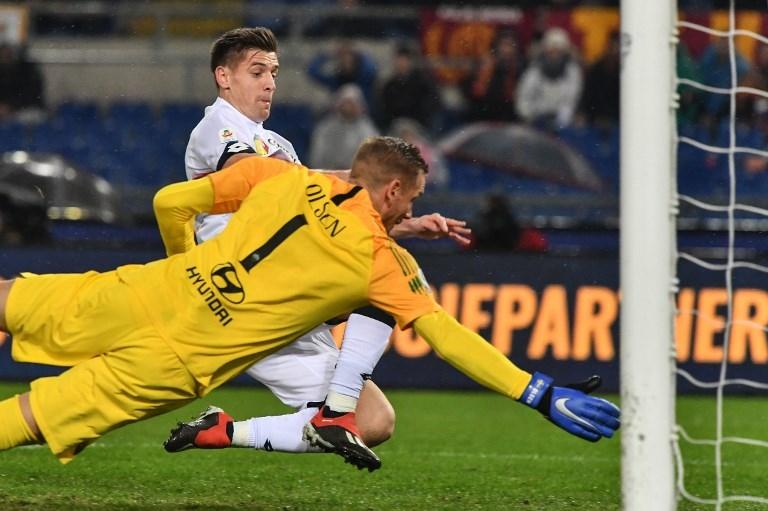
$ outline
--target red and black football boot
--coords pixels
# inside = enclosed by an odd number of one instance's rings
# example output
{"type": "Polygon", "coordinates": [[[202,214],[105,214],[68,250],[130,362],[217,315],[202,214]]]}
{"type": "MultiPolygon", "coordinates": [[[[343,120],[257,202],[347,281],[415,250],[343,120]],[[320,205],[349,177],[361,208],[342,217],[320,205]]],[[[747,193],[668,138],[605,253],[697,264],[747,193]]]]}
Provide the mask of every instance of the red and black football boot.
{"type": "Polygon", "coordinates": [[[221,409],[214,406],[210,406],[195,419],[188,422],[179,422],[177,427],[171,430],[169,438],[162,444],[167,452],[179,452],[190,448],[211,449],[218,449],[230,447],[232,442],[233,426],[233,418],[221,409]]]}
{"type": "Polygon", "coordinates": [[[355,422],[355,412],[349,412],[344,413],[331,411],[327,406],[323,406],[304,428],[304,438],[312,445],[320,448],[327,452],[335,453],[344,458],[345,462],[349,463],[360,469],[366,468],[371,472],[381,467],[381,462],[379,458],[362,440],[355,422]]]}

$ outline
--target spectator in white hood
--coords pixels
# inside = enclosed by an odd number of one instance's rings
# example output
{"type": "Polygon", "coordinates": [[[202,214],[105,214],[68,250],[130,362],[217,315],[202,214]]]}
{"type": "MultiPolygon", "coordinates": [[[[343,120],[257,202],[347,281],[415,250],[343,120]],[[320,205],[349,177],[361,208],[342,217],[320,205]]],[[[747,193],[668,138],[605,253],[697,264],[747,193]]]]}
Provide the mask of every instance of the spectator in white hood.
{"type": "Polygon", "coordinates": [[[309,164],[314,168],[334,170],[350,168],[354,156],[362,141],[369,137],[379,134],[370,117],[367,108],[361,89],[353,84],[348,84],[339,88],[334,98],[333,106],[330,112],[318,122],[312,135],[309,159],[309,164]]]}
{"type": "Polygon", "coordinates": [[[522,119],[531,124],[551,129],[555,129],[568,126],[571,122],[581,96],[583,80],[581,65],[576,56],[567,32],[560,28],[549,28],[544,35],[538,52],[522,75],[517,93],[516,106],[518,113],[522,119]]]}

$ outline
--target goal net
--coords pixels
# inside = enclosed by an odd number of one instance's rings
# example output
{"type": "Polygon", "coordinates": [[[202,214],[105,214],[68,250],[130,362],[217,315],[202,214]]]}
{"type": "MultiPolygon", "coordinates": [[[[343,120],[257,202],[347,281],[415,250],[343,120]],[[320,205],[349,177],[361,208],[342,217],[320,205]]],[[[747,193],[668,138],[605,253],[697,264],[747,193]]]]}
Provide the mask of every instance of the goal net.
{"type": "Polygon", "coordinates": [[[738,235],[747,230],[767,230],[768,210],[759,193],[768,191],[768,152],[756,119],[768,110],[768,91],[749,71],[748,59],[768,42],[761,34],[763,14],[738,10],[737,0],[730,0],[729,9],[691,20],[679,15],[673,1],[637,2],[622,1],[623,66],[622,71],[621,242],[622,332],[621,374],[624,417],[622,440],[622,498],[626,510],[665,509],[721,509],[730,502],[768,504],[768,484],[761,496],[743,491],[725,467],[768,455],[768,434],[749,438],[729,421],[729,397],[738,394],[768,391],[768,375],[763,364],[759,371],[744,371],[740,364],[749,350],[752,358],[765,358],[768,312],[762,313],[768,268],[753,257],[755,252],[738,235]],[[694,423],[675,421],[675,395],[678,388],[702,395],[698,405],[704,410],[694,423]],[[681,37],[705,38],[708,46],[701,73],[686,73],[681,37]],[[713,230],[713,242],[707,251],[688,248],[676,226],[713,230]],[[710,333],[711,344],[690,346],[690,331],[710,333]]]}
{"type": "MultiPolygon", "coordinates": [[[[708,257],[699,257],[680,247],[678,251],[679,267],[686,265],[719,276],[723,284],[724,314],[712,314],[717,309],[682,306],[682,293],[679,294],[677,313],[679,322],[688,322],[696,316],[697,323],[715,325],[721,333],[721,348],[717,350],[720,360],[715,375],[697,374],[678,365],[676,372],[685,384],[714,396],[714,428],[710,436],[698,436],[688,431],[698,426],[677,423],[672,437],[676,471],[676,488],[681,497],[696,504],[710,505],[719,510],[727,502],[752,502],[768,504],[768,486],[763,496],[739,494],[739,489],[725,479],[725,463],[746,462],[751,451],[768,447],[764,440],[739,436],[738,428],[730,429],[725,412],[728,390],[768,391],[768,375],[761,381],[735,376],[729,366],[730,360],[741,360],[742,341],[749,337],[765,344],[764,326],[753,312],[740,307],[739,288],[760,279],[750,278],[749,272],[768,273],[768,267],[749,260],[751,253],[738,247],[737,232],[768,218],[768,210],[753,203],[759,183],[765,176],[750,176],[762,173],[768,155],[758,138],[757,115],[768,95],[759,80],[752,80],[746,57],[761,52],[754,47],[768,43],[768,39],[744,26],[754,25],[748,21],[752,13],[739,14],[735,0],[731,0],[729,10],[712,17],[709,25],[683,20],[677,22],[677,33],[705,34],[711,41],[704,65],[718,60],[726,73],[715,74],[715,69],[702,69],[702,76],[689,78],[678,72],[675,105],[680,109],[683,96],[694,97],[708,109],[703,113],[708,122],[705,130],[679,126],[675,141],[679,161],[689,154],[693,164],[697,159],[704,163],[703,173],[709,171],[723,175],[703,180],[712,182],[708,194],[697,193],[701,186],[681,186],[677,195],[681,206],[698,212],[697,216],[723,224],[727,243],[708,257]],[[686,449],[694,453],[699,447],[711,452],[712,470],[706,471],[712,480],[707,495],[691,489],[687,482],[686,449]],[[724,183],[723,190],[717,190],[716,181],[724,183]]],[[[759,455],[768,456],[768,450],[762,450],[759,455]]]]}

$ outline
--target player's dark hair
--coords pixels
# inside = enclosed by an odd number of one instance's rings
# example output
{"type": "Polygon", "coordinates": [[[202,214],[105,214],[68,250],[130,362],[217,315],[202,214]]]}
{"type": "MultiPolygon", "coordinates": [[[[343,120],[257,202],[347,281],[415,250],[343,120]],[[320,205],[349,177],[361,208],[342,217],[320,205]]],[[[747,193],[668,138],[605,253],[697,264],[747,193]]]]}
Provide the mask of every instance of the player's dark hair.
{"type": "Polygon", "coordinates": [[[428,173],[428,166],[422,157],[418,148],[402,139],[394,137],[377,136],[367,138],[360,146],[353,160],[351,172],[351,178],[359,180],[373,187],[383,185],[395,178],[399,178],[408,186],[415,186],[419,175],[428,173]]]}
{"type": "Polygon", "coordinates": [[[212,72],[215,72],[216,68],[220,66],[230,66],[237,60],[243,57],[243,53],[248,50],[256,49],[266,52],[277,52],[277,40],[273,33],[270,29],[263,27],[243,27],[233,29],[226,32],[214,41],[211,50],[210,67],[212,72]]]}

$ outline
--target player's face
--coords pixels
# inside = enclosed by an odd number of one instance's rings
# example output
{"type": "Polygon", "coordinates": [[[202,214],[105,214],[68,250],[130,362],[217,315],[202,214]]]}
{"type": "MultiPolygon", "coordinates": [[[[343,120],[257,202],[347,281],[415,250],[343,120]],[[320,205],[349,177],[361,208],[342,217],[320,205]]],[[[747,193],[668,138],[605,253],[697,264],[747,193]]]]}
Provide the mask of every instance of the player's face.
{"type": "Polygon", "coordinates": [[[382,212],[382,219],[388,231],[395,225],[412,216],[413,205],[416,199],[424,194],[425,186],[425,175],[420,173],[414,186],[405,186],[401,181],[395,180],[399,184],[389,189],[386,195],[386,199],[387,207],[385,212],[382,212]]]}
{"type": "Polygon", "coordinates": [[[217,69],[216,77],[220,88],[220,95],[251,120],[258,122],[263,122],[269,117],[271,108],[273,95],[275,91],[279,65],[276,53],[253,49],[245,51],[245,56],[231,66],[222,66],[217,69]]]}

